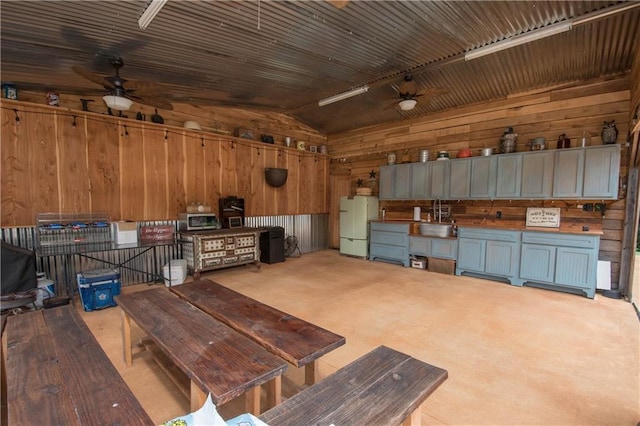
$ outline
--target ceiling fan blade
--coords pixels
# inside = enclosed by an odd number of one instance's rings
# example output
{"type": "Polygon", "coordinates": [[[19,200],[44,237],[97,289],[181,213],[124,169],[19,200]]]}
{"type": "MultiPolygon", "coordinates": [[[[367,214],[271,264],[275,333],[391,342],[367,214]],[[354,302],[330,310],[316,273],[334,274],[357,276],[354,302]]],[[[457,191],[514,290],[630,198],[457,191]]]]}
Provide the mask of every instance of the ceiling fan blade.
{"type": "Polygon", "coordinates": [[[136,91],[137,93],[162,92],[162,86],[158,83],[150,81],[130,80],[126,80],[126,89],[130,91],[136,91]]]}
{"type": "Polygon", "coordinates": [[[428,88],[417,92],[416,97],[420,96],[424,96],[433,97],[446,94],[449,93],[449,90],[444,88],[428,88]]]}
{"type": "Polygon", "coordinates": [[[115,88],[115,85],[110,81],[99,75],[93,73],[79,66],[72,66],[72,70],[79,75],[87,79],[108,89],[115,88]]]}
{"type": "Polygon", "coordinates": [[[399,108],[399,104],[398,106],[399,100],[396,100],[394,101],[386,106],[385,106],[383,110],[387,111],[388,110],[395,109],[399,108]]]}
{"type": "Polygon", "coordinates": [[[167,110],[172,110],[173,108],[171,103],[165,99],[160,98],[152,96],[144,96],[144,97],[133,95],[128,95],[131,99],[138,103],[160,109],[167,110]]]}

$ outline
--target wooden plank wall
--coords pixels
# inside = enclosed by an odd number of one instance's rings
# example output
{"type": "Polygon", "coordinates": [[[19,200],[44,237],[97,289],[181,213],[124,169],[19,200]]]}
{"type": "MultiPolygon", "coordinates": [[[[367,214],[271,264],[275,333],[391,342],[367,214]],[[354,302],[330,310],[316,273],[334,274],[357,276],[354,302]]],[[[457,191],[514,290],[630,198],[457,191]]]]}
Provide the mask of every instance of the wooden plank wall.
{"type": "MultiPolygon", "coordinates": [[[[630,122],[629,114],[631,81],[629,75],[617,78],[549,88],[476,105],[472,105],[393,123],[331,135],[327,138],[331,161],[330,175],[349,174],[351,183],[349,193],[334,195],[332,200],[342,195],[355,195],[356,180],[363,179],[365,186],[372,186],[374,196],[378,192],[377,181],[369,181],[371,172],[378,172],[380,166],[386,164],[386,155],[391,152],[397,153],[398,162],[417,162],[420,149],[429,149],[432,160],[438,151],[447,150],[453,159],[460,148],[471,148],[476,156],[481,148],[492,147],[498,152],[500,138],[506,127],[513,127],[518,136],[517,151],[529,151],[528,141],[536,137],[546,137],[548,149],[555,149],[558,136],[564,132],[571,140],[571,146],[576,146],[584,130],[590,135],[590,145],[602,145],[600,133],[604,121],[615,120],[619,133],[617,142],[622,145],[622,153],[619,201],[606,201],[607,209],[604,218],[598,213],[582,211],[575,200],[538,201],[458,201],[450,202],[454,216],[469,218],[494,216],[499,209],[506,219],[524,222],[527,207],[563,207],[562,220],[590,223],[603,229],[604,234],[601,240],[600,259],[612,261],[612,282],[616,285],[619,280],[628,168],[629,151],[626,145],[630,122]]],[[[407,200],[395,202],[381,202],[380,207],[387,207],[387,216],[392,217],[412,218],[413,207],[419,205],[425,208],[431,203],[407,200]]],[[[584,200],[580,202],[600,202],[601,200],[584,200]]]]}
{"type": "Polygon", "coordinates": [[[36,105],[20,101],[2,100],[2,163],[1,178],[2,202],[1,223],[3,227],[34,225],[36,212],[107,212],[113,220],[173,220],[192,202],[207,203],[217,212],[218,198],[232,195],[245,198],[246,214],[252,216],[317,213],[328,213],[328,156],[214,133],[188,130],[183,128],[72,110],[67,108],[36,105]],[[289,169],[287,183],[278,189],[265,184],[264,167],[280,167],[289,169]]]}

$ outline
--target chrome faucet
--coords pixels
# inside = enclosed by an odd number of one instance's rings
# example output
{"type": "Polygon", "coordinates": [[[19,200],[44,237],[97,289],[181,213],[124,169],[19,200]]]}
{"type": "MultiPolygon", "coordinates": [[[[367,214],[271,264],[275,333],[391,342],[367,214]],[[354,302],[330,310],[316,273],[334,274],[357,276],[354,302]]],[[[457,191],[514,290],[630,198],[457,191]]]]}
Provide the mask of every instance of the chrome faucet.
{"type": "Polygon", "coordinates": [[[437,218],[438,223],[441,223],[442,215],[442,210],[441,199],[434,199],[433,206],[434,218],[434,220],[436,216],[437,218]],[[436,208],[437,205],[437,210],[436,208]]]}

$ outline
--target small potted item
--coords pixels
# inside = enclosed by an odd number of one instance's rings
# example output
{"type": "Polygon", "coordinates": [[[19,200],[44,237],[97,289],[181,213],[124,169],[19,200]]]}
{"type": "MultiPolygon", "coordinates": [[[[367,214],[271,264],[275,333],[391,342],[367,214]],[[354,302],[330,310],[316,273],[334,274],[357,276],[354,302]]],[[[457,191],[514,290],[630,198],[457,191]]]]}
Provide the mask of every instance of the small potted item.
{"type": "Polygon", "coordinates": [[[437,161],[442,160],[448,160],[450,157],[448,152],[446,151],[440,151],[437,155],[437,161]]]}

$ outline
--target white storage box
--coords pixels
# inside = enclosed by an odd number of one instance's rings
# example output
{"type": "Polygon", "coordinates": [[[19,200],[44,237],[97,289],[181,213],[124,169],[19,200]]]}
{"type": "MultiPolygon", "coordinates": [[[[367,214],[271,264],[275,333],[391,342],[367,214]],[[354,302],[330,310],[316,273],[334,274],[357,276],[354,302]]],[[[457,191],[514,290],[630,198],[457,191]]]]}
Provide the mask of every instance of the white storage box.
{"type": "Polygon", "coordinates": [[[187,274],[187,261],[184,259],[173,259],[168,263],[164,265],[163,272],[165,285],[168,287],[183,284],[186,278],[187,274]]]}
{"type": "Polygon", "coordinates": [[[113,233],[115,240],[115,244],[137,244],[138,238],[137,222],[132,222],[118,221],[112,223],[113,229],[113,233]]]}

